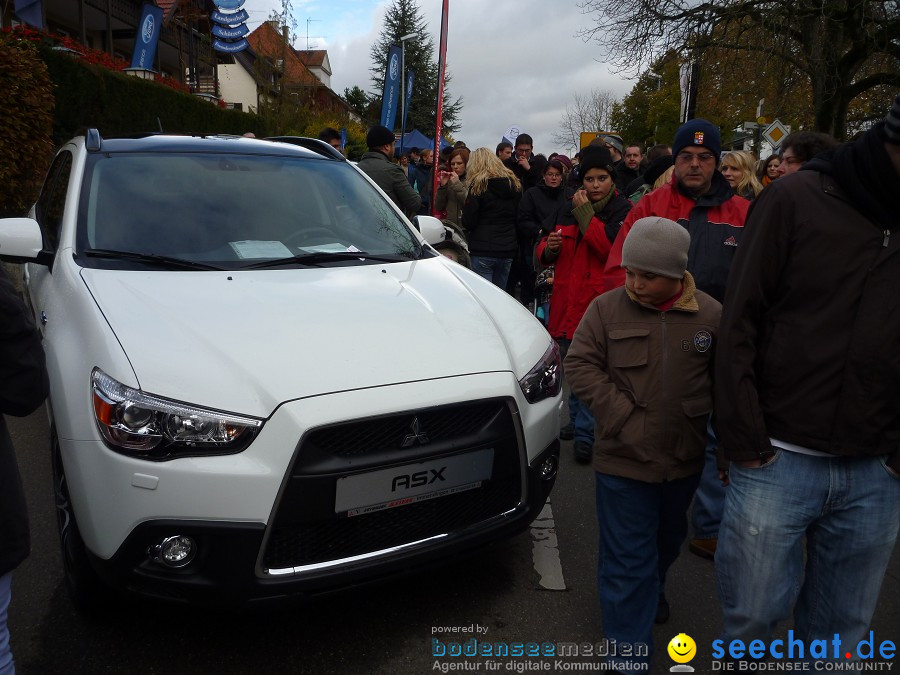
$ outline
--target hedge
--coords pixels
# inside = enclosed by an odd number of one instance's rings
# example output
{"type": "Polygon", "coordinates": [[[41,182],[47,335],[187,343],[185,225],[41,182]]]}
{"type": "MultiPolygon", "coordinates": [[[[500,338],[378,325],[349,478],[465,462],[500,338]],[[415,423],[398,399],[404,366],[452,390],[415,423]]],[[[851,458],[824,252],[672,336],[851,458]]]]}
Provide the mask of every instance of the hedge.
{"type": "Polygon", "coordinates": [[[39,191],[44,172],[53,154],[53,144],[50,137],[53,121],[53,87],[46,68],[35,47],[29,44],[20,44],[0,34],[0,114],[4,127],[0,139],[0,217],[22,216],[35,200],[39,191]]]}

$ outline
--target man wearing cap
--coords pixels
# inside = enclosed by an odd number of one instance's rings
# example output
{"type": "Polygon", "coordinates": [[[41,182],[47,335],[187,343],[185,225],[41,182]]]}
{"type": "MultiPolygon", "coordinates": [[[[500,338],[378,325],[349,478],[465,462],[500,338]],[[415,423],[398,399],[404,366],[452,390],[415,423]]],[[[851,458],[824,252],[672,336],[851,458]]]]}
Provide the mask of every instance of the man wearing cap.
{"type": "Polygon", "coordinates": [[[636,220],[622,247],[622,265],[627,271],[626,286],[606,293],[591,302],[576,330],[565,360],[565,373],[574,393],[595,412],[597,438],[593,454],[599,534],[598,583],[605,639],[621,644],[646,644],[650,655],[614,656],[609,662],[621,671],[645,670],[652,656],[654,622],[666,620],[669,611],[663,591],[667,571],[677,557],[687,532],[686,513],[703,468],[707,416],[711,408],[713,355],[722,305],[698,289],[686,268],[691,240],[685,227],[661,216],[636,220]]]}
{"type": "Polygon", "coordinates": [[[768,645],[774,626],[793,612],[795,636],[809,645],[812,640],[841,640],[840,660],[870,636],[869,626],[900,526],[900,311],[897,286],[900,279],[900,95],[888,116],[858,139],[808,161],[802,169],[769,185],[752,207],[746,234],[736,255],[726,296],[716,363],[716,412],[730,480],[716,557],[716,569],[723,608],[725,641],[759,639],[768,645]]]}
{"type": "MultiPolygon", "coordinates": [[[[731,263],[742,236],[750,202],[736,195],[717,168],[721,146],[719,129],[705,119],[697,118],[687,122],[677,130],[673,144],[674,174],[672,182],[645,195],[629,214],[610,252],[605,270],[604,287],[611,290],[625,282],[625,272],[621,265],[622,244],[635,220],[649,216],[661,216],[675,221],[686,228],[692,239],[687,266],[699,288],[719,301],[723,301],[731,263]]],[[[691,552],[704,557],[713,559],[725,495],[725,491],[719,480],[715,451],[715,440],[712,436],[708,445],[706,465],[696,496],[692,519],[694,538],[691,542],[691,552]]]]}
{"type": "Polygon", "coordinates": [[[395,143],[395,134],[383,126],[375,125],[367,133],[366,140],[369,151],[364,154],[358,163],[358,167],[371,178],[402,211],[409,216],[416,214],[421,205],[421,199],[409,182],[401,167],[392,161],[395,143]]]}

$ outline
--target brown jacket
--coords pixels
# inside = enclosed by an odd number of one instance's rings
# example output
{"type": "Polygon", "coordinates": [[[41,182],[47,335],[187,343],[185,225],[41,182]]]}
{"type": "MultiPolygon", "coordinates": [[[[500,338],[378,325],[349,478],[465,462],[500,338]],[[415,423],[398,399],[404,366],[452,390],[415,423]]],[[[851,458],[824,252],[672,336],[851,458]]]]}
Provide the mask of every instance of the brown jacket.
{"type": "Polygon", "coordinates": [[[435,208],[439,211],[445,211],[447,219],[457,225],[462,226],[462,212],[467,194],[467,188],[464,178],[454,182],[450,182],[445,186],[439,186],[435,196],[435,208]]]}
{"type": "Polygon", "coordinates": [[[595,419],[594,469],[599,472],[652,483],[657,483],[693,475],[702,471],[708,417],[712,410],[712,375],[714,350],[721,310],[721,303],[697,289],[691,275],[686,272],[682,297],[666,313],[641,303],[623,287],[607,292],[592,301],[575,333],[565,361],[565,374],[573,391],[593,412],[595,419]]]}

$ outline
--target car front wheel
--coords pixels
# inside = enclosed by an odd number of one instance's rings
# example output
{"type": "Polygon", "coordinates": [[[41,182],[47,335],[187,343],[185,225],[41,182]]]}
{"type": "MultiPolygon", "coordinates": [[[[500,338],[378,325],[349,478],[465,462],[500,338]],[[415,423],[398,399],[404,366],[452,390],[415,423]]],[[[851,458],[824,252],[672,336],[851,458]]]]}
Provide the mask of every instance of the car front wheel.
{"type": "Polygon", "coordinates": [[[96,611],[109,604],[113,596],[112,590],[102,582],[90,563],[85,545],[78,528],[70,501],[57,433],[54,426],[51,430],[51,456],[53,487],[65,582],[70,596],[77,609],[88,613],[96,611]]]}

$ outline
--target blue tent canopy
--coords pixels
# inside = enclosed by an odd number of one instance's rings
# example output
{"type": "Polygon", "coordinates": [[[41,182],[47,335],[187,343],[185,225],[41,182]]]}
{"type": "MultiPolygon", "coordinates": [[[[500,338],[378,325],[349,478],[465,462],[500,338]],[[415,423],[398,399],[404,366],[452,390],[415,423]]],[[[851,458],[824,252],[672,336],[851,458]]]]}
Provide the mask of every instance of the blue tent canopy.
{"type": "MultiPolygon", "coordinates": [[[[433,140],[427,137],[415,128],[413,131],[407,133],[403,136],[402,143],[398,142],[396,146],[395,150],[399,155],[401,144],[404,152],[408,152],[410,148],[416,147],[420,149],[428,149],[433,148],[433,140]]],[[[441,138],[441,149],[450,145],[445,139],[441,138]]]]}

